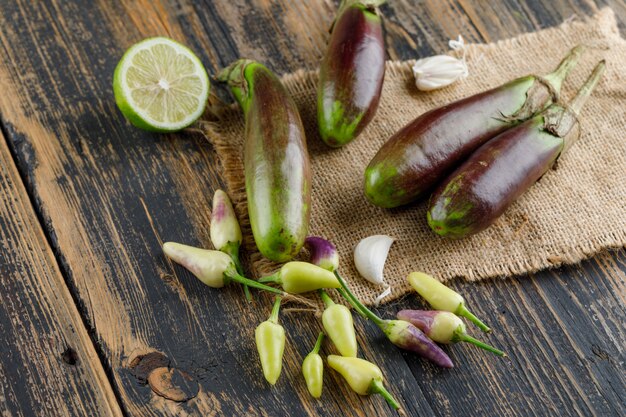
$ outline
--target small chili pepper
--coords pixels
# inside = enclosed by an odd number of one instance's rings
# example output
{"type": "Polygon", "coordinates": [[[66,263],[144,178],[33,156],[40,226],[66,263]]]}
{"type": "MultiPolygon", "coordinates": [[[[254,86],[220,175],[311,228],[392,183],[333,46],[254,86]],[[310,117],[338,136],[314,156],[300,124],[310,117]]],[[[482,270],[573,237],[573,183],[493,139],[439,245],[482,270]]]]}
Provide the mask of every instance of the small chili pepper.
{"type": "Polygon", "coordinates": [[[403,310],[397,313],[397,319],[408,321],[421,330],[431,339],[436,342],[446,344],[461,342],[468,342],[491,352],[499,356],[506,356],[505,353],[468,335],[466,331],[466,327],[462,320],[454,314],[446,311],[403,310]]]}
{"type": "Polygon", "coordinates": [[[309,393],[315,398],[320,398],[322,393],[323,385],[323,362],[321,357],[318,353],[325,334],[320,332],[313,350],[306,356],[302,364],[302,372],[306,382],[309,393]]]}
{"type": "Polygon", "coordinates": [[[475,324],[484,332],[491,332],[490,328],[475,316],[466,308],[464,298],[456,292],[429,275],[421,272],[411,272],[408,277],[408,282],[429,304],[433,309],[447,311],[466,318],[475,324]]]}
{"type": "Polygon", "coordinates": [[[258,282],[273,282],[281,285],[285,291],[291,294],[298,294],[317,290],[323,288],[340,288],[340,283],[332,272],[307,262],[292,261],[283,265],[275,274],[261,278],[258,282]]]}
{"type": "MultiPolygon", "coordinates": [[[[239,274],[243,276],[244,272],[239,257],[239,251],[242,240],[242,233],[230,199],[224,191],[217,189],[214,194],[212,208],[212,213],[210,227],[210,237],[213,244],[216,249],[229,255],[232,259],[239,274]]],[[[244,285],[244,292],[247,299],[251,302],[251,296],[247,285],[244,285]]]]}
{"type": "Polygon", "coordinates": [[[284,293],[278,289],[265,285],[253,280],[244,277],[237,273],[235,264],[231,257],[224,253],[219,251],[202,249],[172,242],[167,242],[163,244],[163,250],[166,256],[187,269],[205,284],[213,288],[220,288],[228,284],[233,281],[256,288],[282,295],[284,293]]]}
{"type": "Polygon", "coordinates": [[[319,292],[325,307],[322,317],[322,321],[325,332],[330,338],[342,356],[347,357],[356,357],[358,348],[354,326],[352,315],[349,309],[343,305],[334,303],[325,291],[321,290],[319,292]]]}
{"type": "Polygon", "coordinates": [[[407,321],[399,320],[383,320],[366,307],[354,296],[341,276],[337,272],[335,274],[343,289],[341,293],[350,303],[354,308],[360,311],[369,319],[380,328],[390,341],[400,348],[414,352],[423,357],[442,367],[451,368],[454,366],[452,361],[446,353],[435,343],[431,340],[419,329],[407,321]]]}
{"type": "Polygon", "coordinates": [[[388,403],[393,409],[398,409],[400,406],[390,393],[383,387],[383,374],[378,366],[366,360],[354,357],[344,357],[336,355],[329,355],[327,358],[328,365],[333,369],[341,374],[353,390],[360,395],[380,394],[388,403]]]}
{"type": "Polygon", "coordinates": [[[277,296],[269,319],[261,323],[255,330],[255,339],[265,379],[273,386],[280,376],[282,368],[282,361],[285,343],[285,333],[284,329],[278,322],[278,317],[281,301],[280,297],[277,296]]]}
{"type": "Polygon", "coordinates": [[[310,252],[310,263],[316,265],[332,272],[338,268],[339,264],[339,256],[335,245],[329,241],[320,237],[314,236],[308,236],[305,240],[304,246],[310,252]]]}

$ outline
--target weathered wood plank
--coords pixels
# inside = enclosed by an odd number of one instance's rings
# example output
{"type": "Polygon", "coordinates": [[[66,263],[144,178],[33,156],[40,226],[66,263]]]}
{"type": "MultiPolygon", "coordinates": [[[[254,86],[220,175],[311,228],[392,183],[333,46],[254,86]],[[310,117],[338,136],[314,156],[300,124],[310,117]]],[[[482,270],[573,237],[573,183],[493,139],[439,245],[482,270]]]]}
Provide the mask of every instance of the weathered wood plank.
{"type": "Polygon", "coordinates": [[[93,344],[84,325],[35,214],[2,134],[0,134],[0,240],[2,248],[0,257],[0,416],[122,416],[121,411],[93,344]]]}
{"type": "MultiPolygon", "coordinates": [[[[114,106],[110,84],[115,64],[126,48],[143,37],[167,34],[193,47],[211,72],[242,55],[261,60],[279,72],[316,67],[324,51],[335,5],[331,0],[303,2],[258,0],[202,1],[177,0],[81,3],[68,1],[28,2],[24,0],[2,5],[0,43],[8,60],[0,64],[0,111],[22,170],[80,307],[93,331],[129,415],[380,415],[394,415],[380,398],[368,399],[352,394],[333,372],[328,370],[323,400],[312,402],[299,375],[300,360],[307,354],[320,327],[309,313],[284,314],[289,340],[282,380],[270,390],[261,378],[252,335],[254,327],[269,314],[269,299],[261,296],[252,309],[243,302],[240,289],[211,290],[163,259],[158,248],[162,240],[175,240],[208,247],[210,195],[221,182],[219,163],[204,139],[183,134],[160,136],[138,131],[124,121],[114,106]],[[190,373],[201,386],[197,397],[177,404],[158,396],[139,382],[131,367],[140,355],[155,351],[165,353],[173,367],[190,373]]],[[[623,411],[624,381],[618,367],[623,359],[623,303],[614,305],[623,296],[624,252],[553,273],[475,285],[456,283],[482,316],[497,317],[496,333],[486,339],[510,352],[510,360],[499,360],[468,346],[450,349],[460,368],[444,372],[401,352],[382,339],[371,325],[359,323],[364,356],[380,364],[390,382],[391,390],[405,404],[408,415],[486,414],[521,415],[528,411],[535,414],[591,415],[623,411]],[[592,307],[602,315],[602,328],[593,324],[590,296],[600,301],[592,307]],[[592,327],[583,339],[577,329],[592,327]],[[587,299],[569,301],[574,296],[587,299]]],[[[560,1],[550,8],[536,1],[480,2],[395,0],[384,7],[389,57],[402,59],[445,49],[447,40],[461,33],[470,41],[493,40],[555,24],[577,12],[588,13],[596,9],[590,1],[560,1]]],[[[614,3],[623,18],[624,2],[614,3]]],[[[417,307],[417,300],[403,301],[417,307]]],[[[390,315],[396,305],[385,308],[390,315]]]]}

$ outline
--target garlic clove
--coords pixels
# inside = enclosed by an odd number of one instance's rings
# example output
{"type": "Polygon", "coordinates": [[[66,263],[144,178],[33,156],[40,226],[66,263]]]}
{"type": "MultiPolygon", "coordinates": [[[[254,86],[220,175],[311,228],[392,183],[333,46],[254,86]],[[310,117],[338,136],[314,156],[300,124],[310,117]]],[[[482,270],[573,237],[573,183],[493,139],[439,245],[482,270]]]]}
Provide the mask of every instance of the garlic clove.
{"type": "Polygon", "coordinates": [[[374,235],[365,238],[360,241],[355,248],[354,253],[354,262],[357,270],[361,276],[373,284],[380,285],[384,285],[383,270],[388,254],[390,248],[395,239],[386,235],[374,235]]]}
{"type": "Polygon", "coordinates": [[[415,78],[417,88],[423,91],[430,91],[447,86],[459,79],[468,76],[468,69],[465,61],[446,55],[440,55],[421,59],[416,61],[412,68],[415,78]]]}

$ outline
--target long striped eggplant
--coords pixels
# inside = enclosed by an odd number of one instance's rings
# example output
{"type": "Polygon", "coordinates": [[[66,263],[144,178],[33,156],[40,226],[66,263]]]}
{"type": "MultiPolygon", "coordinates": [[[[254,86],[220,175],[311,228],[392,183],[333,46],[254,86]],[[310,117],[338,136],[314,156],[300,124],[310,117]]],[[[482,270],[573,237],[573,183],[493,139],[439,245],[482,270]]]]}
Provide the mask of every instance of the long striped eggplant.
{"type": "Polygon", "coordinates": [[[482,146],[443,183],[439,187],[432,196],[427,217],[430,227],[438,234],[452,238],[460,238],[480,232],[490,225],[522,194],[543,175],[548,171],[560,155],[572,145],[578,137],[580,132],[577,117],[584,103],[599,80],[606,65],[601,60],[569,106],[553,105],[540,114],[529,120],[500,134],[482,146]]]}
{"type": "Polygon", "coordinates": [[[466,98],[427,112],[411,122],[395,134],[383,145],[365,170],[365,195],[375,205],[388,208],[404,205],[423,197],[476,149],[492,137],[533,116],[555,101],[563,81],[578,59],[584,48],[575,47],[553,73],[543,77],[529,76],[519,78],[494,89],[466,98]]]}
{"type": "Polygon", "coordinates": [[[385,53],[381,18],[377,12],[376,6],[384,2],[379,0],[343,0],[333,27],[327,51],[320,67],[320,76],[318,88],[318,123],[320,135],[324,142],[332,147],[341,147],[357,137],[374,116],[378,107],[385,71],[385,53]]]}
{"type": "Polygon", "coordinates": [[[277,77],[268,69],[258,62],[242,59],[234,63],[219,74],[218,79],[226,82],[244,111],[246,123],[245,130],[244,163],[248,210],[251,227],[257,247],[264,256],[273,261],[282,262],[292,259],[300,250],[307,234],[310,215],[311,173],[305,135],[299,112],[294,102],[277,77]]]}

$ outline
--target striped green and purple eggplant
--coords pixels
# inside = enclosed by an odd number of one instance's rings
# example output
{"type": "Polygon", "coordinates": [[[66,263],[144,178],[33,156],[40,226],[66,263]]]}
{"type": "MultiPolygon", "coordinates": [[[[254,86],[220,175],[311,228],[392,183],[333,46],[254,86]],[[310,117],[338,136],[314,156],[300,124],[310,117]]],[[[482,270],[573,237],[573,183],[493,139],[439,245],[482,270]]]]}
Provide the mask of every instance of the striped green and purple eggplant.
{"type": "Polygon", "coordinates": [[[460,238],[480,232],[492,224],[520,196],[551,168],[554,163],[578,138],[580,131],[577,117],[584,103],[601,77],[606,64],[601,60],[569,106],[554,104],[540,114],[500,134],[482,146],[463,164],[442,183],[431,198],[427,217],[430,227],[438,234],[452,238],[460,238]]]}
{"type": "Polygon", "coordinates": [[[326,54],[321,64],[318,91],[318,123],[320,135],[324,142],[331,147],[341,147],[356,138],[374,116],[378,107],[385,71],[385,56],[382,23],[376,7],[385,2],[378,0],[343,0],[333,26],[326,54]]]}
{"type": "Polygon", "coordinates": [[[249,219],[256,244],[261,253],[270,260],[282,262],[292,259],[301,249],[307,234],[310,215],[311,177],[310,165],[303,125],[296,105],[277,77],[267,68],[258,62],[243,59],[237,61],[220,73],[218,79],[226,82],[243,109],[245,117],[244,167],[249,219]]]}
{"type": "Polygon", "coordinates": [[[541,111],[555,101],[563,81],[577,62],[584,48],[578,46],[571,51],[554,72],[543,77],[532,75],[520,78],[488,91],[471,96],[425,113],[408,124],[390,138],[380,149],[366,168],[364,190],[369,201],[378,206],[388,208],[397,207],[415,201],[430,191],[477,148],[491,138],[541,111]]]}

